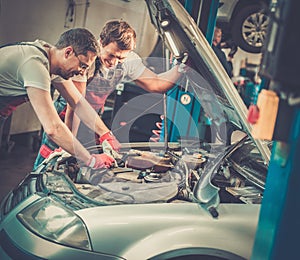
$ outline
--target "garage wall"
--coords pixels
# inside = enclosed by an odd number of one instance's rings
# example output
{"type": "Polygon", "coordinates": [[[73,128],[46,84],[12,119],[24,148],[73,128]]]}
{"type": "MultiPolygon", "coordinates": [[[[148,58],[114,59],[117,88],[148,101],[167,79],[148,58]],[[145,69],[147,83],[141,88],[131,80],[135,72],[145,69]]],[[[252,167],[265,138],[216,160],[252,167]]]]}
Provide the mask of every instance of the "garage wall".
{"type": "Polygon", "coordinates": [[[91,31],[97,38],[102,27],[107,20],[112,19],[123,19],[127,21],[135,28],[138,37],[136,50],[141,56],[145,57],[153,47],[157,36],[147,14],[147,9],[145,1],[137,0],[126,1],[118,0],[21,0],[0,0],[0,44],[18,41],[34,40],[38,38],[54,44],[61,33],[70,28],[77,27],[85,27],[91,31]],[[69,9],[69,15],[66,16],[69,4],[73,2],[75,3],[73,16],[70,15],[72,9],[69,9]],[[88,13],[85,20],[85,10],[88,13]],[[86,6],[87,1],[89,3],[87,9],[86,6]]]}
{"type": "MultiPolygon", "coordinates": [[[[124,19],[136,30],[137,36],[137,45],[136,52],[142,57],[147,57],[155,45],[158,36],[151,24],[145,1],[139,0],[131,0],[129,1],[117,0],[18,0],[0,0],[0,44],[19,41],[32,41],[36,39],[41,39],[53,44],[55,44],[60,34],[68,29],[76,27],[84,27],[88,29],[98,38],[101,29],[106,21],[112,19],[124,19]],[[73,2],[73,16],[70,6],[73,2]]],[[[40,127],[39,122],[30,104],[28,103],[18,108],[13,115],[11,127],[11,134],[30,132],[38,130],[40,127]]]]}

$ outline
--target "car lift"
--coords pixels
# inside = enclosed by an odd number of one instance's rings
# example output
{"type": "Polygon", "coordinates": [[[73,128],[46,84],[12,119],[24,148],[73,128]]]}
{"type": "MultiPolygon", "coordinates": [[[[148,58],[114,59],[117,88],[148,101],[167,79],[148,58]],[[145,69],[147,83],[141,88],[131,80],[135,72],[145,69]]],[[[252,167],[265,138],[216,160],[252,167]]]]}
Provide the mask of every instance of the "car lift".
{"type": "MultiPolygon", "coordinates": [[[[300,2],[296,0],[270,0],[271,22],[269,26],[268,38],[265,44],[264,57],[260,70],[261,76],[270,82],[269,89],[274,91],[278,94],[280,101],[273,136],[273,146],[259,219],[251,260],[263,259],[295,259],[299,257],[298,242],[300,231],[300,223],[299,218],[300,206],[299,202],[300,180],[299,170],[300,166],[300,91],[298,73],[300,66],[300,51],[298,45],[300,41],[300,35],[295,27],[299,21],[297,12],[300,8],[300,2]]],[[[186,0],[183,4],[206,36],[207,40],[211,43],[214,28],[216,20],[216,11],[218,7],[219,1],[210,1],[204,0],[200,1],[186,0]]]]}
{"type": "Polygon", "coordinates": [[[294,29],[299,20],[298,10],[300,9],[300,2],[297,0],[277,0],[276,4],[270,5],[271,18],[262,62],[260,68],[260,73],[270,80],[270,90],[276,91],[280,100],[273,136],[273,147],[260,214],[256,237],[251,259],[298,259],[299,255],[298,243],[298,239],[300,231],[300,223],[298,215],[300,211],[299,197],[300,177],[299,171],[300,167],[299,153],[300,155],[300,92],[298,75],[300,66],[300,51],[297,45],[300,40],[300,33],[294,29]]]}
{"type": "MultiPolygon", "coordinates": [[[[188,89],[181,88],[173,88],[167,92],[166,103],[166,107],[165,111],[170,111],[172,113],[164,116],[171,119],[164,122],[165,127],[163,127],[160,141],[168,139],[171,142],[177,142],[179,137],[183,137],[187,139],[193,139],[193,138],[202,140],[205,139],[206,131],[206,126],[210,124],[209,120],[203,116],[203,110],[199,101],[193,94],[188,91],[188,89]],[[167,135],[165,135],[165,129],[167,129],[167,135]],[[185,118],[189,118],[188,122],[185,118]]],[[[200,1],[196,0],[186,0],[184,1],[180,1],[193,18],[200,29],[201,29],[209,43],[212,43],[213,36],[219,2],[219,0],[204,0],[200,1]]]]}

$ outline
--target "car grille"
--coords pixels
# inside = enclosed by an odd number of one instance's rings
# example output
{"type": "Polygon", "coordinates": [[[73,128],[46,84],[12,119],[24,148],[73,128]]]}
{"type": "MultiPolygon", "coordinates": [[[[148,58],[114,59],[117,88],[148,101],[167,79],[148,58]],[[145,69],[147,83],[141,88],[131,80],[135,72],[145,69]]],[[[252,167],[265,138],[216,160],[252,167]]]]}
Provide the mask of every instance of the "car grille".
{"type": "Polygon", "coordinates": [[[24,201],[24,200],[37,192],[41,192],[45,190],[42,179],[43,174],[30,174],[26,176],[26,177],[16,188],[9,193],[1,203],[0,216],[0,221],[21,202],[24,201]]]}

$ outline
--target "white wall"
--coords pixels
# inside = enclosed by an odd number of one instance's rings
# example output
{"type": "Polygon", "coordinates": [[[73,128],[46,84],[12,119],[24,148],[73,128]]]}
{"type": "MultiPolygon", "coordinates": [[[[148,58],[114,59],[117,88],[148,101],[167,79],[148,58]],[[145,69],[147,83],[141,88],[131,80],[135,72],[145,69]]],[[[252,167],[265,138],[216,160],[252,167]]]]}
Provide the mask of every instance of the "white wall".
{"type": "MultiPolygon", "coordinates": [[[[128,2],[120,0],[89,0],[89,6],[87,9],[87,15],[85,20],[86,0],[74,0],[75,5],[74,12],[73,21],[69,22],[70,16],[66,17],[68,8],[69,0],[0,0],[0,44],[19,41],[32,41],[36,39],[41,39],[53,44],[55,44],[60,34],[70,28],[77,27],[86,27],[98,38],[101,29],[106,21],[112,19],[124,19],[136,30],[137,36],[137,46],[136,51],[142,57],[147,57],[154,46],[158,37],[153,27],[147,14],[148,12],[145,1],[139,0],[132,0],[128,2]]],[[[13,114],[10,132],[12,134],[25,133],[39,130],[40,124],[30,104],[26,103],[19,107],[13,114]]]]}
{"type": "Polygon", "coordinates": [[[147,14],[148,11],[144,0],[132,0],[128,2],[120,0],[74,0],[75,4],[73,22],[69,21],[70,16],[66,17],[69,0],[0,0],[0,44],[18,41],[31,41],[38,38],[49,42],[55,44],[60,34],[69,28],[78,27],[86,27],[98,38],[101,29],[106,21],[110,19],[124,19],[137,31],[137,47],[136,51],[143,57],[149,54],[155,43],[157,36],[147,14]],[[87,15],[85,20],[86,1],[90,3],[87,9],[87,15]]]}
{"type": "Polygon", "coordinates": [[[239,48],[238,49],[238,50],[234,57],[232,62],[233,64],[233,74],[234,76],[238,76],[240,73],[241,64],[243,64],[246,60],[247,62],[247,63],[259,65],[261,62],[261,57],[262,57],[261,53],[257,54],[251,53],[246,52],[239,48]]]}

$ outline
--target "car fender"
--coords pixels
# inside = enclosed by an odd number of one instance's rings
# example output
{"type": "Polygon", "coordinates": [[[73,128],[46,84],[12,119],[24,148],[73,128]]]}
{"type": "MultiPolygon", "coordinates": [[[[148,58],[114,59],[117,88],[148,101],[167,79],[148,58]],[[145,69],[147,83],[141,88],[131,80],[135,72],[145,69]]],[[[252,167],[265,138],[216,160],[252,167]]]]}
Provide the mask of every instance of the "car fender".
{"type": "Polygon", "coordinates": [[[239,259],[237,256],[247,259],[250,259],[252,251],[249,251],[249,244],[254,244],[254,239],[257,221],[257,217],[253,222],[248,219],[243,223],[239,223],[239,220],[236,216],[229,214],[225,216],[224,211],[222,216],[218,219],[214,219],[211,217],[196,227],[192,224],[189,224],[189,219],[186,219],[188,223],[170,228],[167,228],[151,234],[143,239],[138,241],[121,256],[127,259],[148,259],[164,255],[163,260],[168,255],[172,255],[172,257],[183,256],[191,254],[199,256],[209,254],[209,255],[223,257],[227,259],[239,259]],[[241,232],[240,227],[246,228],[241,232]]]}
{"type": "Polygon", "coordinates": [[[157,255],[173,250],[181,250],[189,248],[193,248],[201,251],[204,248],[216,248],[236,254],[246,258],[250,256],[249,248],[249,244],[253,244],[258,217],[259,208],[258,205],[249,205],[221,204],[219,208],[219,218],[214,218],[206,211],[202,207],[195,203],[172,203],[168,204],[152,204],[111,206],[94,209],[92,208],[77,212],[86,224],[88,230],[90,235],[92,246],[94,251],[103,253],[116,255],[128,259],[148,259],[157,255]]]}

